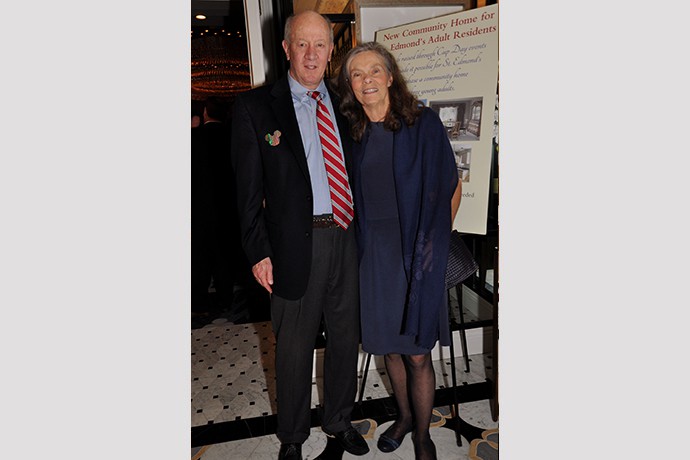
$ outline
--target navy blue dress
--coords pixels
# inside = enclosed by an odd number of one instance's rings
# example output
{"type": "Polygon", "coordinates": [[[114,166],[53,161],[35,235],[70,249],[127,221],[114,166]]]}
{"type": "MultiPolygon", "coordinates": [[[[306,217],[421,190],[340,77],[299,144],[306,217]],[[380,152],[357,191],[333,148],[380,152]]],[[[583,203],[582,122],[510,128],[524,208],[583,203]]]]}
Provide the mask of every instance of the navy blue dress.
{"type": "Polygon", "coordinates": [[[384,129],[382,123],[370,123],[370,133],[363,149],[360,184],[363,200],[355,206],[364,209],[367,232],[364,239],[366,245],[362,250],[360,265],[360,301],[362,340],[362,347],[365,352],[380,355],[389,353],[412,354],[425,354],[431,350],[415,345],[415,337],[402,335],[404,310],[408,284],[404,269],[400,227],[393,172],[393,133],[384,129]]]}

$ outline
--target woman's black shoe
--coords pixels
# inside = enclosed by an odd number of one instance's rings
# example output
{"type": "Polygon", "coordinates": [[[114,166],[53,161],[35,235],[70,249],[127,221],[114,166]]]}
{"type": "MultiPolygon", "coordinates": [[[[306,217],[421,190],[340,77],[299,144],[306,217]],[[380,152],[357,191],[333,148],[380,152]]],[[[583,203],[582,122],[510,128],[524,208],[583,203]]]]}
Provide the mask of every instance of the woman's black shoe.
{"type": "Polygon", "coordinates": [[[381,451],[387,453],[393,452],[400,446],[403,441],[404,437],[413,430],[413,426],[411,426],[398,438],[393,438],[390,434],[394,425],[391,425],[379,438],[377,444],[377,448],[381,451]]]}

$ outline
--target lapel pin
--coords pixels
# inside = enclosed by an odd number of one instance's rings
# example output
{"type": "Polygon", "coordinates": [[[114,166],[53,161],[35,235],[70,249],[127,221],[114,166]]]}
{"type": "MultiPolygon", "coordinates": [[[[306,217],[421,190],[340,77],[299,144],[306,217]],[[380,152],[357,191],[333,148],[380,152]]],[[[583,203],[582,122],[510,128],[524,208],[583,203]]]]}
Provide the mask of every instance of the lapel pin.
{"type": "Polygon", "coordinates": [[[279,130],[275,130],[272,136],[270,133],[265,135],[265,140],[272,146],[276,146],[280,143],[280,139],[281,133],[279,130]]]}

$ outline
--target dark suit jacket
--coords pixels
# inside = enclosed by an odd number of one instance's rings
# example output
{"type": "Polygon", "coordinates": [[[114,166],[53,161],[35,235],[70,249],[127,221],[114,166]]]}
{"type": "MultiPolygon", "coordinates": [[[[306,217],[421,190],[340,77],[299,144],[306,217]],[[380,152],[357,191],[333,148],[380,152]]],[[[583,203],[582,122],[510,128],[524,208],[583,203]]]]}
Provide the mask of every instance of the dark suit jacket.
{"type": "MultiPolygon", "coordinates": [[[[232,162],[235,170],[238,190],[238,207],[243,246],[250,265],[254,265],[266,257],[271,257],[274,278],[273,293],[290,301],[304,296],[311,267],[313,202],[310,178],[304,149],[293,105],[287,74],[272,85],[257,88],[237,96],[233,106],[232,141],[232,162]],[[272,147],[264,137],[268,134],[272,134],[277,130],[281,132],[280,142],[272,147]]],[[[346,119],[339,114],[337,97],[330,90],[348,171],[351,177],[350,137],[346,119]]]]}

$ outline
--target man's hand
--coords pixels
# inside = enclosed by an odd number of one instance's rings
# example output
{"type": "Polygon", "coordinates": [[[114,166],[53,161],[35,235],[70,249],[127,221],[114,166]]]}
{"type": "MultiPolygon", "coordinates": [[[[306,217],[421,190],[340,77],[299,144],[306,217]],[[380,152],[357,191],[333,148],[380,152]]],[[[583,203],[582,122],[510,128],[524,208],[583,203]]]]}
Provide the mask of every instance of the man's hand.
{"type": "Polygon", "coordinates": [[[270,293],[272,293],[273,275],[272,268],[272,264],[270,258],[266,257],[252,267],[252,272],[255,278],[259,284],[263,287],[270,293]]]}

